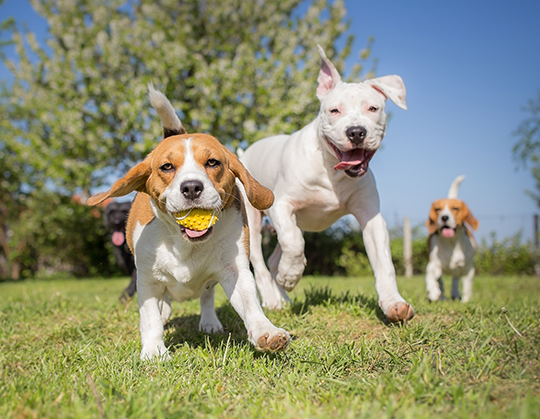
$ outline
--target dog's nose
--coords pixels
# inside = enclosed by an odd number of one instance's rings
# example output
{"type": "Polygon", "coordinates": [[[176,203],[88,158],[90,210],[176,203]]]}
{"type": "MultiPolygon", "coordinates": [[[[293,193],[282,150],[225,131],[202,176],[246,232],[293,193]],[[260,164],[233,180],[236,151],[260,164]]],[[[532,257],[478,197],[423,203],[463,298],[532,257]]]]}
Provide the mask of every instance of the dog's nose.
{"type": "Polygon", "coordinates": [[[190,200],[194,200],[200,196],[204,189],[202,182],[195,180],[190,180],[182,183],[180,187],[182,193],[186,199],[190,200]]]}
{"type": "Polygon", "coordinates": [[[449,217],[450,216],[444,215],[441,217],[442,222],[443,221],[444,222],[448,221],[449,217]]]}
{"type": "Polygon", "coordinates": [[[354,127],[349,127],[346,131],[346,135],[349,140],[353,143],[355,144],[359,144],[363,142],[366,136],[367,131],[364,127],[360,126],[352,126],[354,127]]]}

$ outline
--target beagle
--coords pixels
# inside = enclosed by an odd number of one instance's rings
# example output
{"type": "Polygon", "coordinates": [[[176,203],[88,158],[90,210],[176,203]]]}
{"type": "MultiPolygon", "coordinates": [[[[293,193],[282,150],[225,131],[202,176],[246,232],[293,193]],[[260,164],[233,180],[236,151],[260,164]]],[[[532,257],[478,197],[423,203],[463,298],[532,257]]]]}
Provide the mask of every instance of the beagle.
{"type": "Polygon", "coordinates": [[[429,217],[426,223],[429,235],[429,247],[430,251],[429,260],[426,270],[426,285],[429,299],[433,301],[444,298],[444,289],[441,277],[443,273],[453,276],[451,295],[453,299],[461,299],[464,303],[470,300],[472,293],[472,284],[475,271],[473,261],[476,250],[476,243],[473,236],[465,224],[466,222],[473,230],[477,230],[479,223],[470,211],[465,203],[457,198],[459,187],[465,176],[457,176],[453,182],[448,193],[448,198],[435,201],[432,205],[429,217]],[[459,293],[459,277],[463,278],[463,297],[459,293]]]}
{"type": "Polygon", "coordinates": [[[187,134],[168,99],[149,84],[149,99],[162,120],[164,138],[153,151],[122,178],[115,182],[109,191],[99,193],[87,199],[90,205],[96,205],[111,197],[118,197],[137,191],[128,219],[126,233],[128,245],[134,255],[138,274],[137,283],[140,317],[140,329],[142,346],[141,359],[169,356],[163,340],[164,326],[171,314],[170,298],[181,302],[193,298],[200,298],[201,314],[199,329],[209,334],[223,330],[214,308],[214,285],[220,283],[232,305],[244,322],[250,342],[259,350],[275,351],[285,349],[291,340],[286,330],[275,327],[263,313],[258,297],[254,278],[249,268],[249,234],[245,209],[240,188],[244,189],[250,204],[263,211],[273,204],[273,193],[254,179],[235,156],[214,137],[204,134],[187,134]],[[212,214],[211,220],[198,228],[189,228],[181,221],[190,211],[212,214]]]}

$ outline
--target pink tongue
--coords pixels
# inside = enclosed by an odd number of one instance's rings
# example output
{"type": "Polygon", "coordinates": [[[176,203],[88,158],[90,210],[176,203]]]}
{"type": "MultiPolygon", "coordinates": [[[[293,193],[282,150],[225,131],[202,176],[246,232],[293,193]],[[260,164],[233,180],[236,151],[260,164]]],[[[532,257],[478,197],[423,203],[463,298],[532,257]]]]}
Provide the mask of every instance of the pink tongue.
{"type": "Polygon", "coordinates": [[[351,167],[356,166],[360,164],[364,161],[365,156],[364,155],[365,150],[361,149],[356,149],[342,153],[342,157],[341,162],[334,166],[334,170],[345,170],[351,167]]]}
{"type": "Polygon", "coordinates": [[[442,229],[442,235],[446,238],[450,238],[454,236],[455,235],[455,231],[453,229],[449,228],[446,228],[442,229]]]}
{"type": "Polygon", "coordinates": [[[114,232],[112,236],[112,241],[114,245],[119,246],[123,245],[125,239],[124,234],[123,232],[114,232]]]}
{"type": "Polygon", "coordinates": [[[186,235],[191,238],[197,238],[202,236],[209,230],[207,229],[200,231],[193,230],[186,228],[185,231],[186,235]]]}

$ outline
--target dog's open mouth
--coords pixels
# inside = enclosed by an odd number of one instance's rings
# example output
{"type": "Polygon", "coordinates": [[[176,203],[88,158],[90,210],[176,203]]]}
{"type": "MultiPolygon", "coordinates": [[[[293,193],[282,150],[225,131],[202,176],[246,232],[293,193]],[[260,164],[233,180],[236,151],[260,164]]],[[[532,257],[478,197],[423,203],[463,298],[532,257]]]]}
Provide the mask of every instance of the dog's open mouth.
{"type": "Polygon", "coordinates": [[[454,237],[455,233],[456,233],[456,229],[452,228],[448,226],[443,226],[441,229],[441,235],[446,238],[450,238],[454,237]]]}
{"type": "Polygon", "coordinates": [[[118,247],[123,245],[125,241],[125,237],[124,232],[120,231],[116,231],[112,234],[112,238],[111,238],[114,245],[118,247]]]}
{"type": "Polygon", "coordinates": [[[213,227],[208,228],[200,231],[196,230],[194,230],[181,226],[180,227],[180,231],[183,237],[189,241],[200,241],[204,240],[209,237],[212,233],[213,231],[213,227]]]}
{"type": "Polygon", "coordinates": [[[370,161],[376,152],[376,150],[367,150],[358,148],[343,152],[333,145],[327,137],[326,140],[340,162],[334,166],[334,170],[344,170],[347,175],[351,177],[359,177],[365,174],[368,170],[370,161]]]}
{"type": "Polygon", "coordinates": [[[216,213],[217,209],[208,209],[192,208],[187,210],[175,213],[173,215],[177,223],[179,224],[181,233],[184,238],[190,241],[200,241],[205,239],[213,232],[213,226],[218,220],[216,213]]]}

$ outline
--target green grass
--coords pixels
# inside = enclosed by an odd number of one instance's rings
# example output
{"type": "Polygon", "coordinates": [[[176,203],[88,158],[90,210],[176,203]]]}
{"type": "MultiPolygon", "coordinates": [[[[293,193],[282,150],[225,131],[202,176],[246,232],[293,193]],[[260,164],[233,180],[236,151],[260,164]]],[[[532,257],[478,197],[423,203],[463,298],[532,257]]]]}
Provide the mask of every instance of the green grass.
{"type": "Polygon", "coordinates": [[[292,332],[293,340],[286,353],[273,355],[258,353],[247,343],[244,327],[220,290],[217,294],[218,315],[227,330],[223,334],[205,335],[197,331],[199,309],[197,301],[173,305],[173,319],[166,331],[166,344],[171,347],[172,362],[141,362],[136,300],[125,308],[117,298],[129,279],[28,281],[0,284],[0,418],[7,418],[171,418],[235,418],[268,417],[291,418],[540,418],[540,279],[532,277],[476,277],[472,303],[449,302],[427,303],[422,277],[398,280],[402,295],[414,305],[417,315],[406,327],[386,325],[378,307],[372,278],[304,278],[293,294],[293,304],[281,312],[266,312],[273,323],[292,332]]]}

